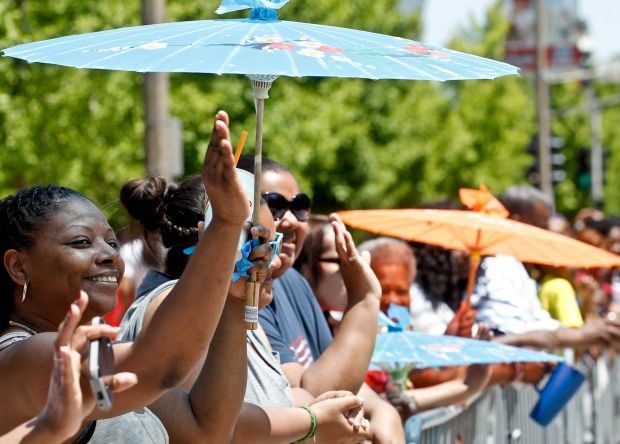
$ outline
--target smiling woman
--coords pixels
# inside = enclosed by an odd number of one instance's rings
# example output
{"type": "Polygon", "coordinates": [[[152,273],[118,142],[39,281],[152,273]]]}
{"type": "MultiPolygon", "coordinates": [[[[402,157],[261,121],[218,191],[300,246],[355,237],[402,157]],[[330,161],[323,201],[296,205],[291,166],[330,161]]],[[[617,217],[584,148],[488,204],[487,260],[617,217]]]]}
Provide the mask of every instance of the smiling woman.
{"type": "MultiPolygon", "coordinates": [[[[112,309],[124,267],[119,255],[116,236],[100,210],[90,200],[73,190],[51,185],[24,188],[0,201],[0,252],[4,261],[0,274],[0,382],[0,435],[34,416],[44,407],[54,352],[58,347],[56,331],[65,316],[68,305],[84,314],[83,323],[112,309]],[[81,289],[89,295],[90,303],[86,305],[87,296],[79,297],[81,289]]],[[[83,435],[75,442],[87,442],[92,433],[94,442],[139,443],[168,443],[167,432],[154,414],[144,407],[185,380],[210,345],[227,295],[239,234],[249,209],[243,188],[235,172],[226,113],[219,112],[202,169],[202,182],[210,197],[213,213],[212,221],[188,262],[184,276],[151,319],[151,327],[137,342],[113,344],[115,370],[135,372],[139,383],[128,391],[116,395],[111,410],[104,412],[95,409],[81,428],[83,435]],[[191,341],[180,341],[177,336],[180,324],[191,341]],[[204,269],[209,269],[213,274],[205,276],[204,269]]],[[[221,421],[209,423],[209,432],[229,434],[232,426],[221,421]]],[[[83,342],[88,339],[86,326],[78,327],[77,337],[83,342]]],[[[85,401],[92,401],[92,392],[84,390],[85,401]]],[[[239,401],[232,412],[233,417],[241,406],[239,401]]],[[[222,440],[201,439],[195,441],[218,442],[222,440]]],[[[82,380],[82,387],[88,387],[88,381],[82,380]]]]}
{"type": "Polygon", "coordinates": [[[4,235],[0,241],[4,255],[5,266],[0,276],[0,289],[4,296],[2,300],[3,307],[0,328],[6,328],[10,317],[14,321],[35,327],[36,331],[55,331],[65,316],[67,307],[78,297],[81,288],[90,295],[90,303],[85,314],[87,320],[114,307],[117,284],[124,271],[124,266],[118,253],[118,243],[114,232],[96,205],[82,195],[70,189],[50,185],[46,187],[37,186],[23,189],[2,201],[3,214],[2,231],[4,235]],[[49,304],[52,299],[58,304],[49,304]]]}

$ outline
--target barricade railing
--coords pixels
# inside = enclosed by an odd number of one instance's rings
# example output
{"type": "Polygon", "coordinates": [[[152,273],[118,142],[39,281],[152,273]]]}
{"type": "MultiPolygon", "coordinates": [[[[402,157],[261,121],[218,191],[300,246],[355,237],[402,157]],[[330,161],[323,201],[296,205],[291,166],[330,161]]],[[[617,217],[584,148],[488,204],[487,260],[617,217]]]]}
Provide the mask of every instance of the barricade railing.
{"type": "Polygon", "coordinates": [[[408,444],[497,444],[521,443],[526,444],[579,444],[584,443],[607,444],[620,444],[620,359],[613,358],[613,365],[607,356],[595,360],[587,357],[572,364],[586,376],[586,381],[563,410],[547,427],[542,427],[528,416],[539,396],[535,386],[517,383],[502,387],[495,387],[470,400],[467,407],[453,406],[435,409],[412,416],[405,422],[405,432],[408,444]]]}

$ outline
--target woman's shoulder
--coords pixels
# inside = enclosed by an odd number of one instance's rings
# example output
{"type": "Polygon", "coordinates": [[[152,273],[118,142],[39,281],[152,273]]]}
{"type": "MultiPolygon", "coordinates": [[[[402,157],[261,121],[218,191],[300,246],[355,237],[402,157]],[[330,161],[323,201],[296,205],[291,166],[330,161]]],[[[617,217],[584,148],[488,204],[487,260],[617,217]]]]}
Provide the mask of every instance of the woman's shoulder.
{"type": "Polygon", "coordinates": [[[54,342],[56,338],[56,332],[47,332],[34,334],[18,330],[11,330],[0,335],[0,366],[6,361],[13,359],[17,356],[25,355],[31,359],[45,359],[53,354],[54,346],[54,342]]]}
{"type": "Polygon", "coordinates": [[[41,409],[45,403],[53,359],[54,343],[57,333],[40,333],[26,337],[22,334],[20,339],[12,332],[3,334],[1,338],[13,338],[17,340],[0,350],[0,398],[11,402],[3,402],[0,408],[0,431],[6,423],[14,426],[36,415],[41,409]]]}
{"type": "Polygon", "coordinates": [[[133,341],[138,337],[143,327],[144,322],[149,323],[151,318],[156,309],[170,292],[178,280],[171,280],[161,284],[145,295],[136,300],[130,307],[124,316],[120,324],[121,329],[120,340],[127,341],[133,341]]]}

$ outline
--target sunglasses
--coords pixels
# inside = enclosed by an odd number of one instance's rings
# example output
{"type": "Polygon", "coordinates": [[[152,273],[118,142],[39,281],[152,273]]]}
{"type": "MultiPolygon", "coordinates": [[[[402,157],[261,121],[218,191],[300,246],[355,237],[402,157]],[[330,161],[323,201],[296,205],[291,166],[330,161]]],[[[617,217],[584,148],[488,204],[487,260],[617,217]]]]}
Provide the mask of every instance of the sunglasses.
{"type": "Polygon", "coordinates": [[[296,194],[290,201],[279,193],[275,192],[262,193],[262,198],[266,201],[269,208],[275,221],[280,220],[289,209],[297,219],[297,220],[303,222],[308,221],[310,215],[311,201],[307,194],[303,193],[296,194]]]}

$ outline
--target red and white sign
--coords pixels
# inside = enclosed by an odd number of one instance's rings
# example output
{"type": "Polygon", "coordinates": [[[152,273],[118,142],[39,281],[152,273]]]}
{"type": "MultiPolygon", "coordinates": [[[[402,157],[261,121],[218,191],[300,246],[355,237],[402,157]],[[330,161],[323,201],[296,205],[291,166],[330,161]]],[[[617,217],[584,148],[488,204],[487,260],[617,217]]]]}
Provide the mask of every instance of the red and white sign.
{"type": "MultiPolygon", "coordinates": [[[[547,66],[552,69],[575,68],[580,66],[583,54],[578,48],[578,40],[582,38],[585,31],[577,15],[577,0],[541,0],[544,4],[545,18],[545,31],[543,36],[546,46],[547,66]]],[[[506,41],[505,56],[505,61],[520,67],[524,70],[533,70],[536,66],[536,0],[506,0],[507,15],[510,22],[510,27],[506,41]]]]}

